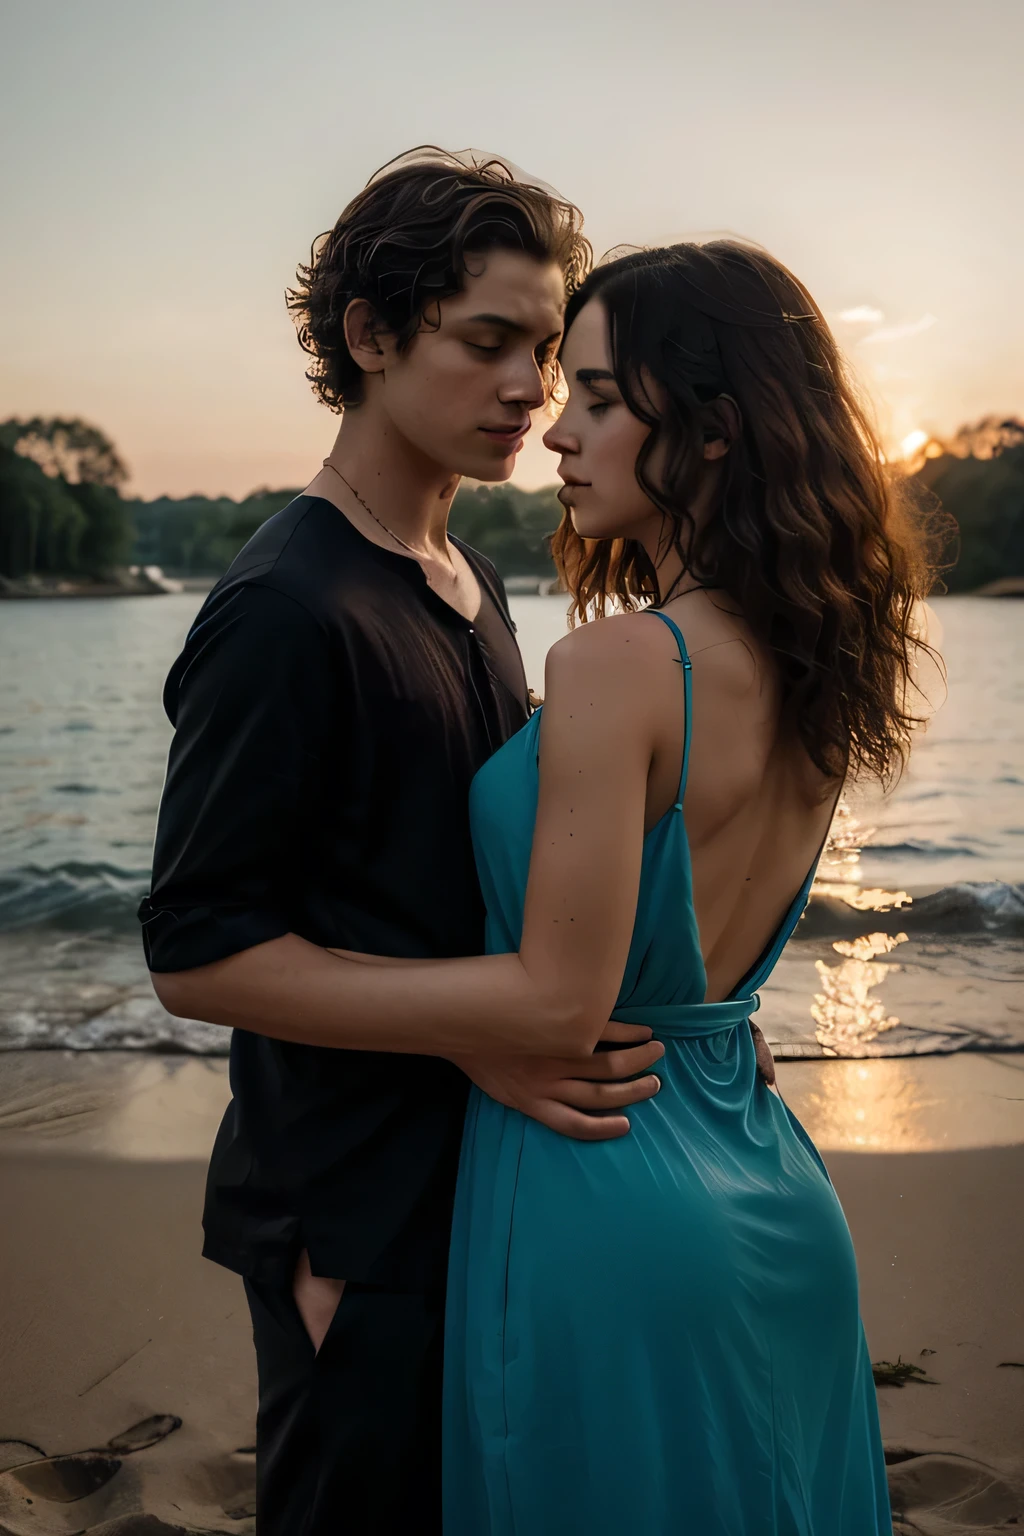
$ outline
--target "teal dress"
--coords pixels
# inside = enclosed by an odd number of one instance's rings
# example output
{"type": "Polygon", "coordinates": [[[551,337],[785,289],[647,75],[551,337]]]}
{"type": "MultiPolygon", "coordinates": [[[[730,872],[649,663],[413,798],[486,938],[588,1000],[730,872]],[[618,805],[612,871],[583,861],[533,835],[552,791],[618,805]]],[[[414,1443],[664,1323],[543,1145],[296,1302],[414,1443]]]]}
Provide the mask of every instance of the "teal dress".
{"type": "MultiPolygon", "coordinates": [[[[873,1378],[859,1314],[856,1267],[848,1227],[818,1152],[794,1116],[759,1077],[748,1017],[810,894],[812,870],[763,958],[725,1003],[703,1003],[706,983],[693,905],[690,859],[682,807],[691,733],[690,662],[679,629],[659,612],[676,636],[684,669],[686,718],[682,779],[676,804],[645,837],[635,928],[614,1018],[650,1026],[666,1047],[658,1096],[630,1110],[631,1132],[620,1140],[585,1144],[559,1135],[473,1090],[466,1122],[453,1225],[446,1326],[443,1465],[446,1536],[892,1536],[873,1378]]],[[[506,954],[519,948],[538,788],[537,715],[476,774],[471,797],[473,832],[488,916],[487,950],[506,954]]]]}

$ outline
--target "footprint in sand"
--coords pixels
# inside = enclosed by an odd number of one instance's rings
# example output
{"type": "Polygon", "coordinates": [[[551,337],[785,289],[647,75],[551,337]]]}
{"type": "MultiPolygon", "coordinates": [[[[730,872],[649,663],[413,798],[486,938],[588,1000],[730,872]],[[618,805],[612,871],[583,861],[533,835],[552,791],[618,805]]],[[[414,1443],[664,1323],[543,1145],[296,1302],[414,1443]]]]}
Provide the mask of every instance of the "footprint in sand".
{"type": "Polygon", "coordinates": [[[31,1461],[10,1469],[0,1476],[0,1509],[3,1509],[3,1492],[20,1492],[23,1500],[33,1501],[39,1499],[57,1503],[71,1503],[87,1497],[106,1485],[121,1467],[120,1459],[94,1452],[81,1452],[31,1461]]]}
{"type": "Polygon", "coordinates": [[[918,1454],[897,1447],[886,1451],[895,1532],[918,1533],[922,1536],[980,1536],[985,1533],[1024,1531],[1024,1489],[1013,1486],[990,1467],[966,1457],[937,1454],[918,1454]]]}
{"type": "Polygon", "coordinates": [[[0,1473],[8,1469],[32,1460],[45,1457],[45,1452],[39,1447],[31,1443],[13,1439],[0,1439],[0,1473]]]}
{"type": "Polygon", "coordinates": [[[123,1455],[147,1449],[156,1444],[181,1427],[182,1421],[176,1416],[163,1414],[151,1416],[111,1439],[103,1449],[123,1455]]]}
{"type": "MultiPolygon", "coordinates": [[[[115,1477],[125,1456],[150,1448],[181,1427],[181,1420],[173,1415],[153,1415],[112,1438],[104,1447],[48,1457],[39,1446],[15,1440],[0,1441],[0,1531],[4,1536],[76,1536],[83,1528],[79,1509],[66,1509],[100,1491],[115,1477]]],[[[91,1532],[110,1532],[112,1536],[131,1536],[134,1528],[122,1520],[91,1527],[91,1532]]],[[[176,1528],[158,1523],[147,1526],[138,1525],[139,1517],[124,1517],[136,1521],[139,1536],[159,1536],[176,1528]]]]}

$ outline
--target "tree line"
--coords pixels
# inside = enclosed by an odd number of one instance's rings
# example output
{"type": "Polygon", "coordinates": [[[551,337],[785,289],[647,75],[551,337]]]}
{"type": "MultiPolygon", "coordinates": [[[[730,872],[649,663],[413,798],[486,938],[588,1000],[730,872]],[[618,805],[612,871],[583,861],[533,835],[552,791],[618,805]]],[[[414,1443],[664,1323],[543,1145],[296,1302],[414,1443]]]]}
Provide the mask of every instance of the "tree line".
{"type": "MultiPolygon", "coordinates": [[[[177,576],[220,574],[262,523],[300,493],[300,489],[260,489],[238,503],[226,498],[189,497],[182,499],[165,498],[132,504],[135,527],[134,563],[161,566],[167,574],[177,576]]],[[[562,510],[553,488],[529,493],[508,485],[497,487],[474,486],[461,489],[454,500],[449,521],[450,532],[489,556],[503,575],[554,575],[546,540],[558,525],[562,510]]]]}
{"type": "MultiPolygon", "coordinates": [[[[200,496],[131,501],[121,494],[129,474],[115,447],[98,428],[76,418],[0,422],[0,576],[14,578],[38,575],[105,579],[128,564],[161,566],[171,576],[218,576],[261,524],[299,493],[296,489],[259,489],[240,501],[200,496]]],[[[944,578],[948,591],[969,591],[1004,577],[1024,578],[1024,421],[987,418],[945,442],[933,440],[923,447],[909,477],[910,491],[923,506],[940,507],[959,525],[958,554],[944,578]]],[[[493,560],[503,577],[554,575],[547,540],[563,513],[552,487],[530,493],[511,485],[462,487],[452,506],[450,530],[493,560]]]]}
{"type": "Polygon", "coordinates": [[[120,492],[129,472],[114,447],[101,431],[82,421],[36,418],[26,421],[10,420],[0,424],[0,575],[12,577],[40,574],[103,573],[127,562],[134,539],[134,523],[120,492]]]}
{"type": "Polygon", "coordinates": [[[1024,420],[989,417],[962,429],[950,441],[930,440],[919,452],[909,489],[926,512],[939,508],[956,523],[956,537],[950,554],[951,566],[943,575],[949,592],[969,592],[1009,577],[1024,581],[1024,420]]]}

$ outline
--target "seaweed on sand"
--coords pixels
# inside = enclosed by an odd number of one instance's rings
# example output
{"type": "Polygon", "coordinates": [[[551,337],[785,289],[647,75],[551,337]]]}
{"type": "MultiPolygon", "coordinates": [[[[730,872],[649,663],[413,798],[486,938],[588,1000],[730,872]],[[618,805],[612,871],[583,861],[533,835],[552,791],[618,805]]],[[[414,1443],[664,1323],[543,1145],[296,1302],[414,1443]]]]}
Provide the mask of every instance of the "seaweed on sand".
{"type": "Polygon", "coordinates": [[[908,1362],[903,1362],[899,1355],[896,1362],[880,1361],[872,1364],[873,1377],[876,1387],[896,1387],[901,1388],[908,1382],[933,1385],[938,1383],[927,1375],[923,1368],[908,1362]]]}

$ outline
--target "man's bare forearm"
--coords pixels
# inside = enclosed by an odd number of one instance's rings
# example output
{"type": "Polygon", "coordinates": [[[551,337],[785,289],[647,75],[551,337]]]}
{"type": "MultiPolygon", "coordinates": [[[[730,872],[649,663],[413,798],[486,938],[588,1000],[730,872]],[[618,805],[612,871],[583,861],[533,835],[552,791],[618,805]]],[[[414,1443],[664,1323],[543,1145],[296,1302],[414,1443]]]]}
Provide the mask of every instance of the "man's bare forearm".
{"type": "Polygon", "coordinates": [[[153,974],[157,995],[171,1014],[247,1030],[281,1040],[326,1047],[435,1055],[451,1058],[489,1053],[582,1056],[589,1054],[585,1030],[559,999],[545,997],[529,978],[516,954],[377,966],[342,958],[290,934],[191,971],[153,974]]]}

